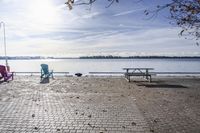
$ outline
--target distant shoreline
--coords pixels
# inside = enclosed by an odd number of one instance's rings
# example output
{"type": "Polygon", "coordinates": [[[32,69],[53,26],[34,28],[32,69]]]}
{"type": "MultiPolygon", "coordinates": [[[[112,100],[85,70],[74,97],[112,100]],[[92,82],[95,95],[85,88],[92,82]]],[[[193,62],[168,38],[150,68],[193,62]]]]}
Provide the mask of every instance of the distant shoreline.
{"type": "Polygon", "coordinates": [[[113,56],[104,56],[106,57],[102,56],[98,57],[100,56],[95,56],[93,57],[80,57],[80,59],[182,59],[186,58],[184,59],[189,58],[187,59],[195,58],[200,59],[200,56],[179,56],[181,57],[175,56],[131,56],[127,57],[113,56]]]}
{"type": "MultiPolygon", "coordinates": [[[[34,56],[16,56],[10,57],[11,56],[7,57],[8,60],[36,60],[53,59],[200,59],[200,56],[130,56],[126,57],[116,56],[90,56],[74,57],[50,57],[34,56]]],[[[6,59],[5,57],[1,56],[0,55],[0,60],[4,60],[6,59]]]]}

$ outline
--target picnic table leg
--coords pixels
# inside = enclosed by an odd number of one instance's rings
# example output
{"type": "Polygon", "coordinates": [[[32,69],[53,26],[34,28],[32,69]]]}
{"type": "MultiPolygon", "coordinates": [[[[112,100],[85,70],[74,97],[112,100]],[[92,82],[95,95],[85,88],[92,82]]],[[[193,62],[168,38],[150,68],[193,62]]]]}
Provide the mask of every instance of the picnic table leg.
{"type": "Polygon", "coordinates": [[[128,76],[128,82],[130,82],[130,76],[128,76]]]}
{"type": "Polygon", "coordinates": [[[146,78],[148,81],[148,77],[149,73],[148,75],[148,69],[146,69],[146,78]]]}
{"type": "Polygon", "coordinates": [[[130,75],[129,77],[126,73],[125,75],[125,79],[129,82],[130,82],[130,75]]]}
{"type": "Polygon", "coordinates": [[[130,70],[127,69],[125,74],[125,78],[129,81],[127,82],[130,82],[130,76],[128,75],[128,71],[130,70]]]}
{"type": "Polygon", "coordinates": [[[152,82],[152,79],[150,74],[150,78],[149,82],[152,82]]]}

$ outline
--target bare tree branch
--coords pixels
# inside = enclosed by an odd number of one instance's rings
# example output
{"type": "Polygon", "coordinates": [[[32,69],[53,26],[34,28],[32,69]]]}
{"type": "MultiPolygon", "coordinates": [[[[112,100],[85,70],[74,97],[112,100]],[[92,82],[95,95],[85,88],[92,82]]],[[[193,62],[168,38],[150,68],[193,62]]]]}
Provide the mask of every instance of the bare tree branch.
{"type": "Polygon", "coordinates": [[[154,16],[158,14],[161,11],[165,9],[168,9],[170,13],[170,16],[169,16],[174,23],[178,26],[182,28],[182,29],[179,34],[181,36],[187,36],[186,39],[190,38],[198,40],[200,39],[200,0],[172,0],[172,2],[164,5],[158,5],[156,10],[150,11],[145,10],[145,14],[154,16]]]}
{"type": "MultiPolygon", "coordinates": [[[[185,36],[193,38],[193,37],[197,40],[199,40],[200,38],[200,0],[171,0],[171,2],[167,4],[161,5],[157,5],[156,9],[151,11],[145,10],[144,13],[152,18],[156,16],[157,16],[157,14],[163,10],[167,9],[169,11],[170,15],[169,17],[173,23],[182,28],[182,29],[179,34],[181,36],[185,36]]],[[[98,0],[76,0],[78,1],[72,0],[66,0],[68,1],[64,4],[67,4],[70,10],[76,5],[91,5],[98,0]]],[[[108,6],[105,7],[110,7],[114,2],[119,3],[120,0],[105,0],[109,2],[108,6]]],[[[126,2],[125,0],[121,0],[121,2],[126,2]]],[[[137,1],[141,1],[143,0],[139,0],[137,1]]]]}

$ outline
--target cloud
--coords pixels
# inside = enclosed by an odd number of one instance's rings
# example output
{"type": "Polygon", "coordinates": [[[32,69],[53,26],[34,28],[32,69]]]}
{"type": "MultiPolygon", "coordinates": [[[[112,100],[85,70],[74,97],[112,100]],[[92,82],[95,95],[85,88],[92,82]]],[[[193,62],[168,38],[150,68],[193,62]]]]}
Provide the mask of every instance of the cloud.
{"type": "Polygon", "coordinates": [[[86,19],[95,17],[101,14],[100,12],[95,12],[87,14],[86,14],[82,16],[79,17],[81,18],[85,18],[86,19]]]}
{"type": "Polygon", "coordinates": [[[140,9],[136,9],[122,12],[112,15],[116,17],[118,16],[121,16],[130,14],[134,13],[145,10],[146,9],[142,8],[140,9]]]}
{"type": "MultiPolygon", "coordinates": [[[[67,56],[71,55],[75,56],[82,55],[100,55],[98,54],[106,55],[111,54],[124,56],[134,55],[163,54],[199,54],[199,49],[193,41],[183,39],[178,37],[178,31],[181,29],[175,28],[169,28],[168,23],[159,19],[155,20],[147,20],[141,19],[141,15],[140,11],[145,10],[144,6],[139,7],[130,5],[131,2],[125,5],[114,5],[109,8],[105,8],[105,4],[103,4],[101,9],[97,4],[90,12],[80,5],[76,7],[70,12],[64,4],[65,1],[44,0],[40,6],[40,0],[3,0],[4,2],[0,1],[0,20],[3,20],[6,24],[6,31],[8,55],[58,55],[67,56]],[[46,6],[42,6],[45,2],[46,6]]],[[[0,54],[4,54],[1,51],[0,54]]]]}

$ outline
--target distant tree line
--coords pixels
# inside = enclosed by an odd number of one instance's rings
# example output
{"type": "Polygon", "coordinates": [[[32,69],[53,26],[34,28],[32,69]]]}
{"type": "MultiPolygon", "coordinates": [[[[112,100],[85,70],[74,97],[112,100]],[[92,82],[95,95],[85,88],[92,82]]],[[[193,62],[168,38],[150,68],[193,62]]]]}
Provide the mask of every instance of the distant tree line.
{"type": "Polygon", "coordinates": [[[0,56],[0,60],[6,59],[6,58],[10,60],[24,59],[45,59],[45,57],[39,56],[10,56],[4,57],[6,56],[0,56]]]}
{"type": "MultiPolygon", "coordinates": [[[[200,59],[200,56],[126,56],[128,57],[120,56],[113,56],[111,55],[107,56],[103,56],[99,55],[100,56],[83,56],[76,58],[78,57],[51,57],[35,56],[12,56],[14,57],[8,56],[7,59],[10,60],[24,60],[45,59],[138,59],[136,58],[141,59],[155,59],[170,58],[196,58],[200,59]]],[[[7,57],[1,56],[0,55],[0,60],[5,60],[6,58],[7,57]]]]}
{"type": "Polygon", "coordinates": [[[125,57],[121,56],[114,56],[110,55],[108,56],[83,56],[79,58],[82,59],[138,59],[136,58],[141,59],[155,59],[170,58],[200,58],[200,56],[129,56],[125,57]]]}

